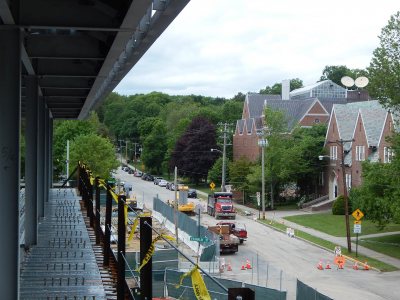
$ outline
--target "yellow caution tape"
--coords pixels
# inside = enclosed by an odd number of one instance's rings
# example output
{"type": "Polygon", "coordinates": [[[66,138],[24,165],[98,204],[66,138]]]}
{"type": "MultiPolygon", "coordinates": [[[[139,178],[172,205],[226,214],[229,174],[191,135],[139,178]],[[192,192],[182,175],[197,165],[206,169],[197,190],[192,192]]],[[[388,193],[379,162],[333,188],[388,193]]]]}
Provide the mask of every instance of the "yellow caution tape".
{"type": "Polygon", "coordinates": [[[90,177],[90,183],[93,187],[95,180],[95,178],[91,176],[90,177]]]}
{"type": "Polygon", "coordinates": [[[132,240],[137,227],[139,223],[139,218],[142,217],[146,217],[151,216],[151,214],[147,212],[136,216],[134,220],[133,225],[132,225],[130,234],[128,238],[128,242],[132,240]]]}
{"type": "Polygon", "coordinates": [[[176,285],[176,288],[179,288],[182,284],[183,281],[185,277],[190,276],[191,276],[193,290],[197,300],[211,300],[211,298],[208,292],[207,288],[201,275],[199,271],[198,265],[196,265],[192,270],[184,274],[180,277],[180,281],[178,285],[176,285]]]}
{"type": "Polygon", "coordinates": [[[124,205],[124,214],[125,224],[125,228],[127,227],[128,219],[128,207],[126,203],[124,205]]]}
{"type": "Polygon", "coordinates": [[[151,244],[148,251],[145,256],[140,266],[135,270],[138,272],[140,272],[141,268],[142,268],[148,263],[152,256],[154,252],[155,248],[155,243],[163,238],[165,238],[173,241],[175,240],[173,237],[166,235],[161,234],[155,238],[154,239],[151,244]]]}

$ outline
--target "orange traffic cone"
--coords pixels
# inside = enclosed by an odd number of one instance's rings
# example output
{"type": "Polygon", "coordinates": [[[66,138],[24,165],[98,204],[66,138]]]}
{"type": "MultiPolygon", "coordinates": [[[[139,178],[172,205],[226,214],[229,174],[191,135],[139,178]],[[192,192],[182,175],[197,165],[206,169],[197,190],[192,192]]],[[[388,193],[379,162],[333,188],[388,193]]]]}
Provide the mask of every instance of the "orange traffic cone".
{"type": "Polygon", "coordinates": [[[232,269],[230,261],[229,260],[227,267],[227,271],[232,271],[232,269]]]}
{"type": "Polygon", "coordinates": [[[328,260],[325,268],[326,269],[331,269],[331,267],[329,262],[328,260]]]}
{"type": "Polygon", "coordinates": [[[338,267],[338,269],[344,269],[344,264],[341,260],[341,262],[339,262],[338,267]]]}
{"type": "Polygon", "coordinates": [[[318,269],[320,270],[324,270],[323,266],[322,265],[322,261],[320,261],[317,266],[318,269]]]}
{"type": "Polygon", "coordinates": [[[241,266],[241,270],[245,270],[245,266],[244,264],[241,266]]]}
{"type": "Polygon", "coordinates": [[[364,264],[364,270],[369,270],[370,268],[368,264],[367,265],[367,260],[364,264]]]}
{"type": "Polygon", "coordinates": [[[353,266],[354,271],[355,270],[358,270],[359,268],[357,262],[355,262],[353,266]]]}
{"type": "Polygon", "coordinates": [[[246,269],[251,269],[252,268],[249,260],[247,258],[246,263],[246,269]]]}

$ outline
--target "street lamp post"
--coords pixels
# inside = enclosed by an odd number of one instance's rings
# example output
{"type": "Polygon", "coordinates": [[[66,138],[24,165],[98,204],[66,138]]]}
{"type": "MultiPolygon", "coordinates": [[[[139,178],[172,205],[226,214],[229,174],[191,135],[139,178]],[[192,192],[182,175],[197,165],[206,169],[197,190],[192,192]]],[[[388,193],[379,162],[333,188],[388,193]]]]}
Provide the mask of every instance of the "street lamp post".
{"type": "Polygon", "coordinates": [[[226,192],[225,182],[226,174],[226,153],[225,148],[224,146],[224,151],[222,151],[218,149],[210,149],[211,152],[218,152],[222,154],[223,156],[222,173],[222,179],[221,188],[222,192],[226,192]]]}
{"type": "Polygon", "coordinates": [[[262,215],[262,219],[266,220],[265,219],[265,148],[268,144],[268,141],[265,139],[263,138],[258,141],[258,145],[261,146],[262,154],[261,152],[261,157],[262,163],[261,161],[262,167],[262,188],[261,197],[262,215]]]}

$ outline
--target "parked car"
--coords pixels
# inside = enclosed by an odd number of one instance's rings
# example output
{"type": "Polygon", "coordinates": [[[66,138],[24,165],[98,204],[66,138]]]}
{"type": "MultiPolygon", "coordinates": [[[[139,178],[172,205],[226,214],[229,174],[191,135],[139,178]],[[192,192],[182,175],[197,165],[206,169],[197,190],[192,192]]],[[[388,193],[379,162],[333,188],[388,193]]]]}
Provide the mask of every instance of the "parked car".
{"type": "Polygon", "coordinates": [[[167,185],[167,181],[163,179],[162,179],[158,181],[158,185],[161,187],[165,187],[167,185]]]}
{"type": "Polygon", "coordinates": [[[197,198],[197,191],[194,189],[189,189],[188,192],[188,198],[197,198]]]}
{"type": "Polygon", "coordinates": [[[159,184],[160,180],[164,180],[163,179],[162,177],[154,177],[153,183],[157,185],[159,184]]]}
{"type": "Polygon", "coordinates": [[[137,170],[134,172],[134,176],[137,177],[141,177],[143,174],[141,171],[137,170]]]}

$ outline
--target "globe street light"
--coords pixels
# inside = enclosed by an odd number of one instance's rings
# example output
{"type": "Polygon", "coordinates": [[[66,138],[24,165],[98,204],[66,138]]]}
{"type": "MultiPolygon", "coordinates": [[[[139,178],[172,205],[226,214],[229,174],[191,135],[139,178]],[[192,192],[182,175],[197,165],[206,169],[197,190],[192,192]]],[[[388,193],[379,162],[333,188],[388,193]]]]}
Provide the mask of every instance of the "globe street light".
{"type": "MultiPolygon", "coordinates": [[[[225,180],[226,164],[226,155],[225,151],[221,151],[221,150],[212,148],[212,149],[209,150],[212,152],[218,152],[222,154],[223,156],[222,173],[222,181],[221,188],[222,192],[226,192],[225,184],[225,180]]],[[[224,149],[225,150],[225,146],[224,149]]]]}
{"type": "Polygon", "coordinates": [[[268,145],[268,140],[263,138],[258,140],[258,145],[261,147],[262,151],[261,155],[262,161],[262,194],[262,199],[261,203],[262,207],[262,219],[265,219],[265,164],[264,160],[265,152],[265,147],[269,146],[268,145]]]}

